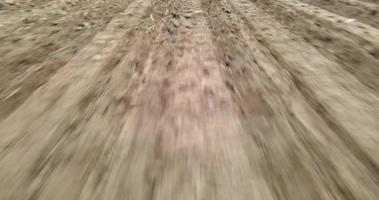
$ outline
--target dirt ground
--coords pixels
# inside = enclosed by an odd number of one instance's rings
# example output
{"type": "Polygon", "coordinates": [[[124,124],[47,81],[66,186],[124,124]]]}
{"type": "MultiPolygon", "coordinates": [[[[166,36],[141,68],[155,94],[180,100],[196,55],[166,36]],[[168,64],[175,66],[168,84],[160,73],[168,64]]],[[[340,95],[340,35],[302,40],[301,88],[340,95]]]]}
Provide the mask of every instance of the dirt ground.
{"type": "Polygon", "coordinates": [[[373,0],[118,0],[3,0],[0,6],[0,200],[261,200],[379,200],[379,1],[373,0]]]}

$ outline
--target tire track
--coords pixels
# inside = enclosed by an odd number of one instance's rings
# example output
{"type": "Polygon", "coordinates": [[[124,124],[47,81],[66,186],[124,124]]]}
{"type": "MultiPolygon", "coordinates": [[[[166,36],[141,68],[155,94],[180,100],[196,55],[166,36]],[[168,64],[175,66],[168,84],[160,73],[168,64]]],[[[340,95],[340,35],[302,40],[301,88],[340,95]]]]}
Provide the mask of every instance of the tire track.
{"type": "Polygon", "coordinates": [[[353,148],[357,158],[362,159],[361,162],[366,164],[375,178],[377,172],[375,150],[375,138],[374,134],[377,130],[375,123],[377,117],[371,109],[366,109],[366,104],[371,108],[376,108],[375,97],[371,94],[358,82],[352,77],[340,70],[337,65],[326,59],[316,51],[310,47],[301,39],[291,36],[290,32],[285,29],[278,23],[273,20],[266,14],[258,10],[252,3],[249,7],[244,8],[255,14],[246,17],[250,23],[255,25],[256,37],[260,38],[279,62],[288,70],[296,84],[302,83],[298,87],[307,98],[309,102],[326,122],[346,144],[349,148],[353,148]],[[368,119],[357,121],[363,116],[367,116],[368,119]],[[356,130],[365,130],[367,135],[363,136],[361,131],[356,130]],[[266,24],[257,23],[264,18],[266,24]],[[281,32],[280,37],[276,33],[277,31],[281,32]],[[349,110],[343,109],[342,107],[349,108],[349,110]],[[305,58],[308,61],[300,61],[305,58]],[[340,72],[334,73],[335,69],[340,72]],[[344,79],[338,78],[343,75],[344,79]],[[287,48],[283,48],[284,43],[287,48]],[[291,51],[286,51],[286,49],[291,49],[291,51]],[[356,100],[349,99],[351,97],[356,100]],[[332,74],[339,74],[337,76],[332,74]]]}
{"type": "Polygon", "coordinates": [[[367,51],[370,55],[376,59],[378,59],[378,53],[379,45],[378,41],[379,35],[379,30],[375,28],[368,25],[357,22],[349,22],[349,19],[327,11],[318,8],[310,5],[302,3],[296,0],[281,0],[276,3],[286,10],[296,13],[300,16],[311,19],[327,27],[339,32],[340,34],[352,39],[351,42],[355,43],[356,47],[364,47],[360,48],[367,51]]]}
{"type": "Polygon", "coordinates": [[[377,4],[356,0],[334,0],[330,2],[325,2],[324,0],[318,1],[313,2],[306,0],[306,2],[320,7],[339,14],[350,18],[356,18],[362,22],[368,24],[377,28],[379,27],[379,22],[375,16],[377,16],[379,11],[379,8],[377,4]]]}
{"type": "Polygon", "coordinates": [[[103,176],[101,171],[91,170],[92,166],[108,167],[103,163],[97,163],[101,157],[105,163],[109,153],[109,149],[117,139],[122,121],[123,111],[119,119],[114,116],[115,107],[119,109],[125,109],[125,101],[117,102],[124,98],[111,93],[123,91],[125,84],[117,85],[123,82],[116,83],[112,81],[113,72],[110,67],[117,64],[120,55],[129,38],[124,38],[126,32],[130,36],[138,22],[145,12],[149,5],[149,1],[134,1],[118,18],[114,18],[108,25],[106,29],[97,35],[92,42],[67,65],[58,72],[45,86],[40,88],[18,109],[0,124],[0,132],[2,137],[1,146],[0,162],[1,170],[0,179],[1,197],[7,199],[11,198],[20,199],[70,199],[82,197],[90,199],[90,194],[97,194],[90,189],[96,190],[96,185],[89,185],[94,176],[101,182],[103,176]],[[115,135],[107,137],[102,136],[105,132],[115,135]],[[85,187],[89,191],[80,191],[85,187]],[[116,105],[111,106],[116,98],[116,105]],[[104,141],[104,137],[109,139],[104,141]]]}
{"type": "Polygon", "coordinates": [[[314,1],[306,0],[302,0],[303,2],[311,4],[319,7],[346,17],[356,19],[362,22],[372,26],[379,29],[379,21],[377,16],[379,15],[379,6],[374,3],[365,2],[360,0],[334,0],[330,1],[326,0],[318,0],[314,1]]]}
{"type": "MultiPolygon", "coordinates": [[[[240,7],[234,9],[225,3],[211,3],[203,6],[210,9],[211,23],[216,31],[215,35],[220,35],[215,40],[221,42],[220,47],[231,54],[226,57],[231,57],[233,61],[229,63],[232,73],[233,81],[238,95],[236,99],[239,105],[247,104],[241,108],[245,122],[246,132],[251,135],[262,153],[261,160],[252,160],[251,163],[260,163],[265,179],[270,184],[272,193],[278,199],[328,199],[332,196],[344,199],[365,199],[375,197],[376,186],[372,179],[370,173],[335,134],[313,109],[308,105],[307,101],[296,88],[289,75],[280,66],[260,42],[250,36],[255,34],[247,29],[235,14],[239,11],[246,13],[257,13],[246,11],[240,7]],[[252,94],[258,94],[263,97],[265,103],[252,106],[246,103],[257,102],[251,99],[252,94]],[[360,189],[356,190],[352,189],[356,185],[365,185],[368,189],[364,192],[360,189]],[[354,174],[366,174],[364,179],[354,174]],[[349,171],[349,177],[340,173],[349,171]],[[289,192],[295,189],[300,192],[289,192]]],[[[262,189],[262,193],[266,192],[262,189]]]]}
{"type": "MultiPolygon", "coordinates": [[[[0,122],[5,118],[28,98],[34,90],[47,82],[54,74],[58,69],[68,63],[71,58],[83,47],[92,40],[96,33],[104,29],[111,19],[126,8],[131,1],[126,1],[114,0],[106,2],[98,1],[84,1],[69,1],[51,1],[42,7],[37,6],[30,10],[17,12],[16,11],[8,13],[7,16],[0,16],[0,41],[2,48],[0,48],[0,71],[1,75],[0,84],[0,122]]],[[[5,12],[10,11],[6,9],[5,12]]]]}
{"type": "Polygon", "coordinates": [[[321,21],[328,25],[332,28],[341,31],[341,33],[348,34],[348,36],[354,37],[358,40],[362,41],[368,45],[372,45],[377,47],[378,43],[377,38],[379,38],[379,30],[375,28],[368,25],[357,22],[351,23],[351,25],[346,25],[348,22],[347,18],[338,15],[305,3],[300,2],[297,0],[281,0],[277,2],[286,9],[294,11],[294,12],[306,17],[316,18],[321,21]]]}
{"type": "Polygon", "coordinates": [[[294,9],[280,5],[275,1],[258,1],[257,5],[262,9],[266,10],[283,24],[287,26],[291,30],[298,33],[303,36],[306,41],[310,43],[325,56],[342,64],[346,69],[348,71],[358,78],[361,82],[377,93],[378,93],[377,87],[379,83],[377,80],[378,73],[375,67],[379,64],[376,54],[377,48],[372,45],[366,44],[358,39],[341,34],[341,31],[335,30],[328,24],[316,17],[308,17],[301,14],[293,14],[297,12],[294,9]],[[296,24],[292,22],[296,20],[296,24]]]}

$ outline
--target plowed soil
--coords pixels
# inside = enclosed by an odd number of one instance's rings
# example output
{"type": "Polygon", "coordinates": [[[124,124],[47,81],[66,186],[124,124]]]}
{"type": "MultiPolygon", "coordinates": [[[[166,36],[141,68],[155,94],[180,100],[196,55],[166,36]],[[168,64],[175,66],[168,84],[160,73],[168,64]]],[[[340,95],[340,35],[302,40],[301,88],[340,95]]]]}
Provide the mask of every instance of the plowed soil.
{"type": "Polygon", "coordinates": [[[0,200],[196,200],[379,200],[379,2],[374,0],[147,0],[4,0],[0,5],[0,200]]]}

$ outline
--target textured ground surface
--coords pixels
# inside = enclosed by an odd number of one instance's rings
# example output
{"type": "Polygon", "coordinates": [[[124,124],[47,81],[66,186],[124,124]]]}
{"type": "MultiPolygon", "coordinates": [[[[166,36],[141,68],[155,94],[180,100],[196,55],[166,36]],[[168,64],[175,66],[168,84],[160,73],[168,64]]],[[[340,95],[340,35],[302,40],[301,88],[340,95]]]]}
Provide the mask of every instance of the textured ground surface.
{"type": "Polygon", "coordinates": [[[0,5],[0,200],[221,200],[379,200],[379,2],[374,0],[39,0],[4,0],[0,5]]]}

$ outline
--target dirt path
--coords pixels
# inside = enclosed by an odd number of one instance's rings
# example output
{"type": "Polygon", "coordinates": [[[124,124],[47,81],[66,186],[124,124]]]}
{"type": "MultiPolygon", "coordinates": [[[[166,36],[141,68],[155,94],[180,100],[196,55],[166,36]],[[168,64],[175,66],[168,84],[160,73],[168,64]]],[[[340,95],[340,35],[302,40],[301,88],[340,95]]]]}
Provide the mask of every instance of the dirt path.
{"type": "MultiPolygon", "coordinates": [[[[295,0],[192,0],[77,1],[30,1],[8,1],[0,15],[0,43],[4,44],[0,51],[7,52],[1,59],[0,108],[0,199],[9,200],[125,199],[136,200],[154,199],[159,200],[183,199],[238,200],[258,199],[273,200],[375,200],[379,198],[378,174],[379,170],[379,78],[379,33],[375,20],[363,14],[357,21],[349,21],[349,11],[343,9],[333,12],[335,8],[313,2],[314,6],[295,0]],[[17,16],[38,16],[39,20],[17,28],[17,16]],[[51,41],[63,43],[55,48],[36,43],[51,41]],[[62,34],[50,36],[44,31],[56,27],[62,34]],[[23,40],[34,37],[33,42],[13,43],[16,36],[23,40]],[[20,65],[23,58],[37,59],[20,65]],[[61,15],[50,14],[63,11],[67,14],[61,15]],[[19,30],[15,36],[9,33],[19,30]]],[[[357,1],[359,6],[373,3],[357,1]]]]}

